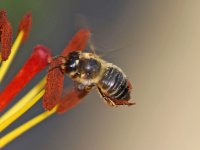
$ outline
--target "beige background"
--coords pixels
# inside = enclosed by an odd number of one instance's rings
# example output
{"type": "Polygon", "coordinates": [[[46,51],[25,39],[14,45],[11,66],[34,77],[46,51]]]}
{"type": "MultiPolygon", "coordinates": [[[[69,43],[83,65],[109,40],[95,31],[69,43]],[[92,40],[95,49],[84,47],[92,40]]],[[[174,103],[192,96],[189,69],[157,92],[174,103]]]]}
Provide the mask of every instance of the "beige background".
{"type": "MultiPolygon", "coordinates": [[[[176,0],[160,1],[156,0],[150,1],[146,0],[140,1],[94,1],[88,0],[84,1],[44,1],[42,2],[38,0],[34,3],[28,6],[28,2],[22,1],[23,7],[16,3],[9,0],[10,4],[4,4],[10,11],[9,16],[14,20],[12,11],[16,13],[20,17],[27,10],[32,10],[35,14],[39,13],[40,15],[34,15],[35,22],[32,33],[27,45],[23,48],[32,47],[37,43],[43,43],[54,50],[54,55],[58,54],[76,30],[73,23],[74,14],[78,13],[87,17],[94,34],[94,40],[97,45],[100,45],[99,51],[106,54],[105,59],[112,62],[121,67],[133,83],[134,89],[132,95],[137,104],[136,106],[128,108],[122,107],[115,109],[106,106],[96,92],[92,92],[80,105],[62,116],[55,115],[38,126],[23,135],[13,142],[5,149],[10,150],[20,149],[77,150],[168,150],[200,150],[200,94],[199,90],[200,84],[200,1],[196,0],[176,0]],[[124,49],[108,53],[112,49],[116,49],[124,46],[124,49]]],[[[43,110],[39,103],[36,107],[10,128],[11,129],[43,110]]],[[[21,61],[20,56],[27,56],[31,53],[25,52],[18,55],[16,62],[18,62],[18,69],[25,59],[21,61]]],[[[4,86],[11,79],[15,72],[9,74],[7,80],[4,81],[4,86]]],[[[36,78],[30,86],[37,82],[39,77],[36,78]]],[[[14,71],[17,66],[12,66],[14,71]]]]}

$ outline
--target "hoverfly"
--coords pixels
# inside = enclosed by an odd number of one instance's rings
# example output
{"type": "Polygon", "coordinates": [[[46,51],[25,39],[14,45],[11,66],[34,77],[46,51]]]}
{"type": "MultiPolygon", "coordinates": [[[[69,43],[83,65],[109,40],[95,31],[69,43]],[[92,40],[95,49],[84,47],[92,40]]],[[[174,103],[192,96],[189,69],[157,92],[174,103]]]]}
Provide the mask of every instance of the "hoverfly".
{"type": "Polygon", "coordinates": [[[128,102],[132,99],[130,95],[132,87],[130,82],[126,76],[120,68],[115,65],[107,62],[97,55],[93,53],[82,52],[87,47],[87,43],[90,37],[90,32],[87,28],[83,28],[73,37],[68,46],[64,50],[61,55],[52,58],[48,72],[46,90],[43,101],[43,105],[45,109],[50,110],[56,105],[59,104],[57,112],[65,112],[68,108],[73,106],[75,102],[76,103],[80,102],[82,98],[86,96],[92,89],[97,89],[97,90],[105,101],[111,106],[126,105],[130,106],[136,103],[128,102]],[[74,88],[62,97],[61,98],[63,86],[64,74],[71,78],[74,82],[74,88]]]}

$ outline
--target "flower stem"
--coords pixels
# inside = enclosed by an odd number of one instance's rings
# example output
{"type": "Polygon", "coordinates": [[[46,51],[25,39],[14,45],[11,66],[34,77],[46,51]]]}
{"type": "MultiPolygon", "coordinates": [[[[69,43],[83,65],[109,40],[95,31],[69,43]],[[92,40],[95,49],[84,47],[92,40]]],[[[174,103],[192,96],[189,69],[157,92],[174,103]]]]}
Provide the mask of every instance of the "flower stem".
{"type": "Polygon", "coordinates": [[[9,110],[1,117],[0,118],[0,132],[1,132],[11,124],[22,115],[28,110],[43,96],[44,92],[45,91],[41,89],[45,87],[44,86],[46,82],[46,78],[44,78],[32,89],[23,97],[9,110]]]}
{"type": "Polygon", "coordinates": [[[7,145],[8,143],[12,141],[19,136],[25,132],[39,123],[45,119],[52,115],[56,112],[57,107],[53,107],[55,108],[50,111],[47,111],[35,117],[29,121],[20,126],[12,131],[6,135],[4,137],[0,138],[0,149],[7,145]]]}

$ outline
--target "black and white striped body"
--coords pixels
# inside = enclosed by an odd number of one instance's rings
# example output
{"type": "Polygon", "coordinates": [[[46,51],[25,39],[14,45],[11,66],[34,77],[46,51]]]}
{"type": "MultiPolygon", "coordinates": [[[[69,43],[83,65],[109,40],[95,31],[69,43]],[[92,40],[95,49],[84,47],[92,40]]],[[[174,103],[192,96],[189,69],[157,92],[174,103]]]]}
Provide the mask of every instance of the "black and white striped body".
{"type": "Polygon", "coordinates": [[[130,100],[130,89],[128,81],[125,75],[116,67],[108,67],[105,72],[102,78],[98,84],[98,88],[108,97],[112,100],[130,100]]]}
{"type": "Polygon", "coordinates": [[[96,87],[102,96],[109,104],[113,106],[120,105],[130,105],[133,103],[129,103],[130,97],[130,92],[131,88],[130,84],[125,75],[120,68],[112,64],[105,61],[98,56],[92,53],[78,52],[74,52],[69,54],[68,58],[66,58],[66,62],[64,66],[61,68],[63,68],[65,73],[77,83],[81,85],[77,87],[86,88],[90,90],[96,87]],[[124,103],[119,103],[122,102],[124,103]]]}

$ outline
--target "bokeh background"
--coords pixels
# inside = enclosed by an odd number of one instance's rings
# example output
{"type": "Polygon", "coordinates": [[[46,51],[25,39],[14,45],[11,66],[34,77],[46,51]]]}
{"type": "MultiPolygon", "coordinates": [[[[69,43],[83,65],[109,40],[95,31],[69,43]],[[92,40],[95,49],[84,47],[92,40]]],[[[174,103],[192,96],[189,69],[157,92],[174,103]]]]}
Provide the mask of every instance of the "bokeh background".
{"type": "MultiPolygon", "coordinates": [[[[86,19],[87,24],[91,29],[93,33],[93,39],[99,53],[104,54],[105,59],[121,67],[133,83],[134,89],[132,96],[138,105],[131,107],[122,107],[114,109],[105,105],[99,95],[95,91],[88,95],[81,104],[63,115],[54,115],[18,138],[7,146],[4,150],[19,150],[26,149],[33,150],[37,149],[46,150],[144,150],[186,150],[190,149],[195,150],[200,150],[200,91],[199,93],[200,78],[200,1],[192,0],[170,0],[166,1],[152,0],[73,0],[36,0],[32,1],[20,0],[0,0],[0,8],[6,8],[11,22],[16,31],[19,19],[28,11],[32,11],[33,15],[33,25],[30,37],[26,43],[21,48],[10,70],[0,88],[2,90],[13,77],[29,56],[34,45],[41,43],[52,49],[54,55],[58,55],[78,28],[79,24],[79,18],[77,22],[77,16],[81,16],[86,19]]],[[[3,135],[42,111],[41,101],[30,110],[30,111],[11,126],[3,133],[3,135]]],[[[25,94],[46,72],[43,72],[34,79],[16,98],[16,100],[25,94]]],[[[66,79],[67,86],[71,85],[70,80],[66,79]]]]}

